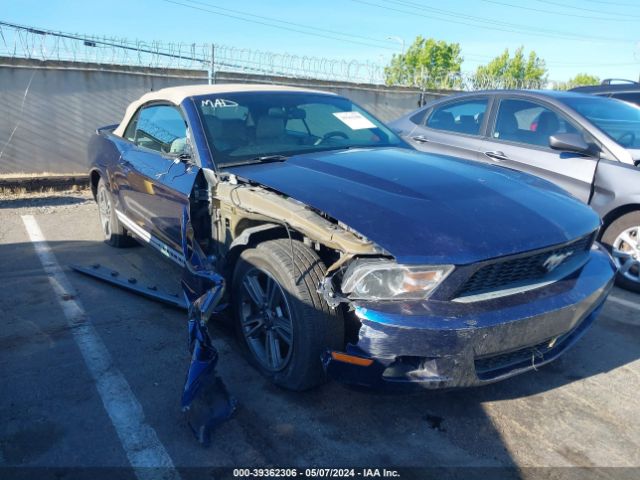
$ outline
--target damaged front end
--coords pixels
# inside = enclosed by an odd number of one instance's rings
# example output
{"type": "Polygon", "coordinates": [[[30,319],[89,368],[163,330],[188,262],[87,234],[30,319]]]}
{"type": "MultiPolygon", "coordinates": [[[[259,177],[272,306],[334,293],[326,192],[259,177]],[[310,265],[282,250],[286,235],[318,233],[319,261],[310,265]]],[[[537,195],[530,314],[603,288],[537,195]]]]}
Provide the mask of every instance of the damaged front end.
{"type": "Polygon", "coordinates": [[[454,268],[449,266],[423,267],[403,267],[385,259],[357,259],[331,277],[325,278],[321,289],[326,300],[335,307],[343,303],[356,326],[343,351],[326,351],[321,360],[328,376],[343,383],[365,387],[397,390],[465,387],[492,383],[538,367],[554,360],[576,342],[594,321],[612,287],[613,270],[610,258],[601,248],[592,248],[583,266],[573,274],[537,288],[525,289],[516,294],[512,292],[469,301],[456,296],[461,279],[468,278],[469,266],[454,268]]]}
{"type": "Polygon", "coordinates": [[[403,347],[383,336],[376,338],[375,321],[373,329],[369,326],[368,320],[361,315],[360,305],[365,304],[376,305],[381,303],[416,302],[426,301],[434,290],[446,279],[453,269],[452,265],[434,266],[416,266],[400,265],[391,259],[382,257],[356,257],[345,263],[336,271],[324,278],[319,287],[319,291],[330,306],[335,309],[344,304],[355,328],[351,330],[351,336],[343,352],[331,351],[325,352],[322,358],[323,366],[329,376],[344,383],[369,387],[385,387],[385,377],[391,365],[396,362],[397,352],[403,347]]]}

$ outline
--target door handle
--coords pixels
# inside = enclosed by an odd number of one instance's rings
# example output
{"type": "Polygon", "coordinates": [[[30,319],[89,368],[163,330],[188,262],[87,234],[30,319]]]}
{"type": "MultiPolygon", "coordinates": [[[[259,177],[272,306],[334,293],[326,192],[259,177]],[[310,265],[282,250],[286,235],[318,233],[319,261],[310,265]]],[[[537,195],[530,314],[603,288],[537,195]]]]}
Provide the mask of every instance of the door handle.
{"type": "Polygon", "coordinates": [[[419,143],[426,143],[430,141],[423,135],[418,135],[412,137],[413,140],[419,143]]]}
{"type": "Polygon", "coordinates": [[[507,156],[501,151],[487,151],[489,152],[485,152],[485,155],[491,158],[499,161],[502,160],[508,160],[508,156],[507,156]]]}

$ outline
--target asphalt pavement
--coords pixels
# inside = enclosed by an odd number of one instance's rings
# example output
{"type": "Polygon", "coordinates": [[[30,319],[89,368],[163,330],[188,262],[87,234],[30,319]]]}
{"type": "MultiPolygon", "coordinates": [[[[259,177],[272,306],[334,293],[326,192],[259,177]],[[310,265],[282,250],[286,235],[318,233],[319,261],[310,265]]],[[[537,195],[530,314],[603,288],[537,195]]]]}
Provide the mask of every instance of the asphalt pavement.
{"type": "Polygon", "coordinates": [[[496,473],[503,466],[512,478],[560,478],[564,475],[596,475],[600,478],[640,478],[640,296],[616,288],[596,323],[579,343],[559,360],[543,368],[497,384],[473,389],[405,395],[392,395],[349,389],[333,382],[307,393],[286,392],[272,385],[247,363],[233,336],[232,329],[223,323],[211,328],[220,356],[218,370],[241,405],[235,417],[216,430],[211,448],[205,449],[197,445],[180,412],[179,398],[189,360],[184,312],[128,293],[71,271],[67,265],[100,263],[148,285],[178,294],[179,269],[149,248],[113,249],[102,242],[96,207],[86,192],[0,198],[0,479],[8,472],[44,473],[55,467],[71,474],[77,468],[114,469],[118,477],[141,478],[142,467],[163,466],[162,478],[186,478],[196,470],[199,477],[218,478],[232,473],[204,474],[214,468],[315,467],[453,467],[470,467],[496,473]]]}

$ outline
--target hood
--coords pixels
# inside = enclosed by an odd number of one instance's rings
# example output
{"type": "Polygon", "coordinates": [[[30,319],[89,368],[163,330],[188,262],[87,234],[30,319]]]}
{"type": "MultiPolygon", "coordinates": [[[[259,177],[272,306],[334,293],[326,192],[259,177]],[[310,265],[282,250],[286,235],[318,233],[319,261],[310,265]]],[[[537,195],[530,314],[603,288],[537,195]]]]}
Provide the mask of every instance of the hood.
{"type": "Polygon", "coordinates": [[[400,264],[465,264],[563,243],[594,231],[600,225],[599,217],[588,207],[550,183],[532,176],[508,169],[400,148],[380,148],[334,151],[293,156],[284,162],[237,166],[227,170],[237,176],[263,185],[295,199],[344,223],[389,252],[400,264]]]}

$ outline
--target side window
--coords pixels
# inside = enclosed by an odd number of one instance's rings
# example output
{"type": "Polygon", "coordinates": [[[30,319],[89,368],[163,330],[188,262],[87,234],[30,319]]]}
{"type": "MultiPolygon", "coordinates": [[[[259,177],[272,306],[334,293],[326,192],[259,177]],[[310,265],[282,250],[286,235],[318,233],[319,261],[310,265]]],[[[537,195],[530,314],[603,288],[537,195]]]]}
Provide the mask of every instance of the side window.
{"type": "Polygon", "coordinates": [[[417,125],[421,125],[424,123],[424,119],[426,114],[426,109],[421,109],[419,112],[411,116],[410,119],[411,122],[417,125]]]}
{"type": "Polygon", "coordinates": [[[640,106],[640,92],[624,92],[622,93],[615,93],[611,95],[612,97],[613,98],[621,100],[638,105],[640,106]]]}
{"type": "Polygon", "coordinates": [[[523,100],[507,99],[500,102],[495,125],[492,136],[497,139],[532,145],[549,147],[549,137],[557,133],[580,133],[563,115],[558,114],[542,105],[534,102],[523,100]]]}
{"type": "Polygon", "coordinates": [[[140,110],[134,114],[134,115],[127,126],[124,133],[124,138],[134,143],[135,138],[137,122],[141,112],[140,110]]]}
{"type": "Polygon", "coordinates": [[[435,108],[426,121],[426,126],[433,129],[476,135],[480,134],[480,128],[487,106],[488,100],[475,98],[448,104],[435,108]]]}
{"type": "Polygon", "coordinates": [[[186,147],[187,127],[184,119],[176,107],[165,105],[153,105],[141,109],[132,120],[125,131],[125,138],[133,142],[138,146],[169,154],[180,154],[184,152],[186,147]]]}

